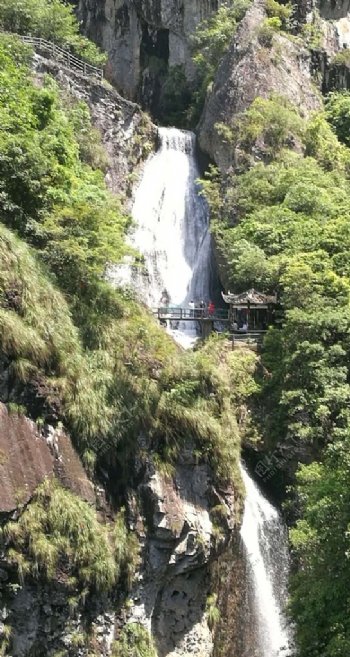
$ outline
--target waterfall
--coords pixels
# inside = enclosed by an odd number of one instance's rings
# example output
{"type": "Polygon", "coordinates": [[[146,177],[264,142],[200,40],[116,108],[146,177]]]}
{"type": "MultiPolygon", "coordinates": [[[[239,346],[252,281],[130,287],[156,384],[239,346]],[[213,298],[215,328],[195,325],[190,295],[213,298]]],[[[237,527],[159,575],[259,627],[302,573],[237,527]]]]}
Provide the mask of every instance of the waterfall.
{"type": "Polygon", "coordinates": [[[258,650],[257,657],[292,657],[292,633],[284,611],[287,598],[287,590],[289,567],[288,545],[286,528],[279,513],[267,500],[242,465],[241,471],[246,491],[246,496],[241,535],[246,552],[248,587],[251,597],[252,614],[258,650]]]}
{"type": "MultiPolygon", "coordinates": [[[[199,193],[197,180],[199,175],[195,149],[196,145],[194,133],[171,128],[159,128],[159,150],[147,160],[141,181],[136,191],[132,213],[135,224],[135,229],[130,244],[142,255],[142,262],[137,266],[126,265],[112,270],[109,275],[117,284],[130,285],[142,301],[152,308],[164,305],[186,307],[191,299],[209,301],[211,274],[211,243],[207,205],[199,193]]],[[[291,632],[284,615],[289,565],[286,531],[279,513],[264,497],[243,467],[242,472],[247,494],[241,534],[247,561],[247,580],[249,596],[249,611],[254,637],[254,650],[246,645],[244,654],[250,657],[290,657],[291,632]]],[[[173,332],[176,340],[185,346],[190,346],[195,336],[195,322],[184,323],[173,332]]]]}
{"type": "MultiPolygon", "coordinates": [[[[141,181],[136,191],[132,214],[135,224],[135,229],[130,243],[142,256],[142,264],[136,267],[127,266],[111,273],[111,278],[120,283],[131,285],[140,299],[150,307],[158,307],[164,305],[186,307],[191,299],[198,301],[209,300],[211,273],[211,239],[209,229],[209,215],[206,201],[200,196],[197,180],[200,175],[195,154],[196,140],[193,133],[172,128],[159,128],[159,149],[146,163],[141,181]]],[[[176,337],[190,335],[195,336],[195,325],[182,324],[181,331],[176,331],[176,337]]]]}

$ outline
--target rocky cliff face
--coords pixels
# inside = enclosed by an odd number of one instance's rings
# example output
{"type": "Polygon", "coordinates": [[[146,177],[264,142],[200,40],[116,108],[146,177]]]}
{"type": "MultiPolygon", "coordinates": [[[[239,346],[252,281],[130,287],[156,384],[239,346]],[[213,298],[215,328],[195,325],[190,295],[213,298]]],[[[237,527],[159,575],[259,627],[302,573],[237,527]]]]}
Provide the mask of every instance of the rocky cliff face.
{"type": "Polygon", "coordinates": [[[281,33],[275,35],[271,46],[267,46],[260,38],[259,28],[266,17],[264,0],[255,0],[242,22],[235,38],[217,73],[212,91],[207,99],[199,129],[200,144],[203,150],[208,153],[224,172],[231,166],[233,154],[216,128],[219,123],[230,126],[236,116],[248,109],[255,98],[259,97],[268,98],[274,93],[285,97],[298,107],[304,116],[321,106],[319,94],[311,74],[311,56],[308,50],[281,33]]]}
{"type": "MultiPolygon", "coordinates": [[[[237,499],[233,490],[220,491],[215,488],[210,467],[195,461],[190,451],[183,452],[174,472],[169,475],[159,472],[153,462],[152,453],[145,457],[145,440],[141,440],[134,468],[135,479],[140,482],[127,492],[127,515],[130,526],[140,539],[142,558],[137,576],[125,607],[121,602],[120,591],[115,590],[108,594],[92,594],[76,612],[70,607],[73,592],[60,575],[50,581],[42,577],[20,576],[9,555],[6,537],[0,549],[0,633],[11,627],[11,656],[20,657],[61,653],[74,657],[93,654],[106,657],[111,654],[112,645],[125,623],[139,623],[151,631],[160,656],[193,654],[208,657],[212,652],[213,640],[206,616],[206,601],[210,586],[210,567],[229,540],[239,518],[237,499]]],[[[0,523],[5,530],[9,520],[18,521],[32,499],[38,486],[47,478],[54,478],[98,511],[101,523],[112,524],[116,508],[107,503],[108,492],[96,481],[92,483],[87,476],[69,438],[63,431],[47,427],[41,431],[31,420],[16,414],[10,415],[4,405],[0,403],[0,523]]]]}
{"type": "Polygon", "coordinates": [[[191,449],[183,452],[172,476],[163,475],[155,469],[152,460],[147,461],[143,479],[137,490],[137,497],[141,502],[148,531],[144,544],[143,555],[144,568],[132,593],[133,605],[130,610],[128,619],[133,622],[141,622],[148,626],[156,640],[159,657],[192,654],[200,656],[212,654],[213,639],[205,614],[207,597],[210,590],[210,567],[224,547],[238,523],[239,511],[236,494],[233,490],[220,491],[215,488],[212,473],[207,465],[196,462],[191,449]],[[220,520],[216,514],[220,508],[220,520]]]}
{"type": "Polygon", "coordinates": [[[119,195],[130,196],[132,192],[139,167],[151,152],[155,149],[157,141],[157,129],[146,114],[142,112],[138,105],[125,99],[112,87],[106,81],[102,82],[81,75],[37,54],[33,63],[39,84],[46,73],[54,77],[65,94],[76,100],[81,100],[86,102],[90,108],[93,124],[99,130],[107,157],[106,181],[111,191],[119,195]]]}
{"type": "Polygon", "coordinates": [[[199,22],[210,15],[221,4],[221,0],[194,0],[190,2],[183,0],[103,0],[99,3],[94,0],[79,0],[78,13],[87,34],[107,51],[109,56],[108,77],[127,98],[140,101],[144,106],[156,112],[162,85],[170,72],[176,67],[181,67],[187,80],[192,80],[194,72],[190,51],[190,38],[199,22]]]}
{"type": "Polygon", "coordinates": [[[268,98],[272,93],[286,97],[305,117],[312,111],[320,108],[322,104],[320,92],[334,88],[348,86],[350,61],[334,63],[334,57],[350,44],[350,21],[349,4],[347,0],[310,2],[303,0],[295,2],[295,15],[298,25],[295,32],[299,35],[297,40],[282,32],[275,33],[271,42],[267,44],[261,37],[261,27],[266,17],[265,0],[255,0],[244,18],[227,54],[218,69],[212,90],[207,99],[199,127],[200,145],[225,172],[231,165],[234,156],[217,130],[217,123],[231,126],[235,117],[247,109],[256,97],[268,98]],[[303,24],[307,24],[316,37],[312,43],[308,43],[308,39],[300,36],[303,24]]]}

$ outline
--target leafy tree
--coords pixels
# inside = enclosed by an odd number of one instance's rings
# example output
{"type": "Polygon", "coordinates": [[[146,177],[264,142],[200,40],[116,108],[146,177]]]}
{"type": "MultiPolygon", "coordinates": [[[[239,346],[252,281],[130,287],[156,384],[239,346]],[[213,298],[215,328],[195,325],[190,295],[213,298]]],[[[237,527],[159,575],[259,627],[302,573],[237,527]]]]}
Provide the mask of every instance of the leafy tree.
{"type": "Polygon", "coordinates": [[[350,147],[350,92],[346,91],[342,91],[340,92],[334,92],[329,95],[325,106],[327,119],[334,130],[340,142],[350,147]]]}
{"type": "Polygon", "coordinates": [[[350,513],[350,450],[348,418],[344,418],[345,426],[336,443],[326,449],[322,463],[315,463],[301,468],[298,475],[298,492],[302,513],[302,517],[291,532],[292,546],[299,560],[299,572],[293,577],[292,585],[291,609],[297,621],[298,641],[302,655],[306,657],[336,657],[347,654],[350,649],[349,600],[350,559],[349,521],[350,513]]]}

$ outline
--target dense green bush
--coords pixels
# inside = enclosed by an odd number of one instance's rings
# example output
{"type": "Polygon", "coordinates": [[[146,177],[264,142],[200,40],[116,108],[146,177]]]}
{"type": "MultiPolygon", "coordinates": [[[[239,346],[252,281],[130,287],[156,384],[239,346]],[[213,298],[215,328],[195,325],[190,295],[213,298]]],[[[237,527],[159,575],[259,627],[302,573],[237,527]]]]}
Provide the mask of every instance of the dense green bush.
{"type": "Polygon", "coordinates": [[[339,140],[347,146],[350,146],[350,92],[346,91],[334,92],[329,95],[326,102],[326,117],[330,124],[333,128],[339,140]]]}
{"type": "Polygon", "coordinates": [[[281,21],[281,25],[284,29],[288,28],[289,24],[289,20],[291,16],[292,12],[292,7],[289,2],[284,4],[276,0],[266,0],[266,10],[269,18],[273,18],[277,17],[281,21]]]}
{"type": "Polygon", "coordinates": [[[274,158],[279,154],[282,149],[301,140],[304,134],[304,124],[299,114],[287,99],[277,94],[273,94],[269,99],[257,97],[246,111],[237,117],[232,123],[231,127],[224,124],[216,124],[216,129],[226,143],[230,143],[233,149],[246,152],[246,156],[243,160],[245,168],[254,145],[266,160],[274,158]]]}
{"type": "Polygon", "coordinates": [[[104,65],[107,57],[90,41],[79,33],[79,25],[74,13],[73,7],[60,0],[0,0],[0,25],[3,30],[16,33],[41,37],[71,48],[77,55],[98,66],[104,65]]]}
{"type": "Polygon", "coordinates": [[[322,463],[317,463],[301,468],[298,477],[298,490],[302,513],[302,518],[291,532],[292,545],[299,560],[299,573],[294,576],[292,583],[291,610],[297,622],[298,638],[301,654],[310,657],[335,657],[348,654],[350,649],[350,629],[348,608],[349,598],[350,563],[349,558],[350,545],[349,534],[350,500],[350,427],[348,426],[339,434],[336,444],[328,446],[322,463]]]}
{"type": "Polygon", "coordinates": [[[41,90],[32,84],[27,67],[19,62],[20,45],[14,40],[0,40],[0,84],[9,89],[9,94],[0,98],[0,145],[1,149],[0,162],[1,184],[0,209],[2,220],[37,247],[64,289],[71,294],[85,290],[90,281],[100,279],[108,262],[118,261],[126,251],[124,236],[130,220],[122,212],[120,202],[107,191],[102,174],[97,167],[101,162],[101,157],[93,159],[91,152],[98,142],[96,132],[92,130],[87,107],[81,104],[67,111],[60,100],[56,85],[50,79],[41,90]],[[91,162],[95,169],[81,161],[80,157],[91,162]],[[80,121],[80,130],[76,130],[77,121],[80,121]],[[12,44],[17,48],[14,54],[12,44]]]}
{"type": "Polygon", "coordinates": [[[118,640],[114,642],[113,647],[112,657],[157,657],[157,652],[150,633],[145,627],[137,623],[127,623],[121,632],[118,640]]]}
{"type": "Polygon", "coordinates": [[[282,28],[282,20],[277,16],[273,16],[273,17],[265,19],[261,24],[258,29],[258,39],[262,46],[269,48],[271,48],[275,34],[279,32],[282,28]]]}
{"type": "Polygon", "coordinates": [[[8,523],[5,528],[5,536],[11,547],[8,553],[9,559],[17,566],[21,579],[26,575],[38,576],[43,575],[49,580],[56,578],[59,572],[61,577],[70,588],[91,591],[99,591],[110,590],[116,579],[116,564],[106,528],[99,523],[95,511],[85,502],[53,481],[47,481],[37,489],[33,499],[18,521],[8,523]]]}

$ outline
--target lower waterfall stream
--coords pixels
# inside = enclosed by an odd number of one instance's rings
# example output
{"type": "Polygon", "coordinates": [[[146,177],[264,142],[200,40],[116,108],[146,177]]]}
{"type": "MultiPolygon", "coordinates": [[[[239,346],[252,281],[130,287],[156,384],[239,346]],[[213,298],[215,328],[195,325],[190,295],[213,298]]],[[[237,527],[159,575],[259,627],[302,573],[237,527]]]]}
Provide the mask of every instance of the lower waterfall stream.
{"type": "Polygon", "coordinates": [[[241,533],[242,541],[246,552],[247,568],[247,586],[251,596],[251,614],[256,624],[257,631],[256,641],[259,651],[257,657],[290,657],[292,645],[291,631],[284,610],[287,599],[287,589],[289,569],[289,559],[287,535],[286,528],[278,511],[263,495],[244,467],[240,468],[246,491],[245,505],[241,533]]]}
{"type": "MultiPolygon", "coordinates": [[[[146,163],[141,181],[136,192],[132,214],[136,225],[131,244],[142,254],[144,262],[142,268],[128,267],[122,272],[123,282],[130,284],[148,306],[170,305],[187,306],[190,299],[209,301],[211,274],[211,244],[208,208],[199,191],[197,181],[199,170],[196,159],[194,134],[172,128],[159,128],[160,147],[156,154],[151,156],[146,163]]],[[[278,512],[266,499],[243,467],[242,474],[246,490],[246,499],[241,535],[246,554],[248,587],[250,591],[251,618],[254,619],[257,653],[248,657],[290,657],[291,635],[283,609],[286,601],[289,564],[286,530],[278,512]]],[[[173,331],[174,338],[184,346],[191,346],[196,335],[195,326],[190,323],[173,331]]],[[[120,271],[115,278],[120,281],[120,271]]]]}

